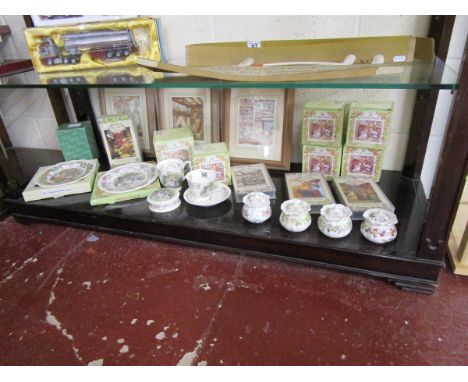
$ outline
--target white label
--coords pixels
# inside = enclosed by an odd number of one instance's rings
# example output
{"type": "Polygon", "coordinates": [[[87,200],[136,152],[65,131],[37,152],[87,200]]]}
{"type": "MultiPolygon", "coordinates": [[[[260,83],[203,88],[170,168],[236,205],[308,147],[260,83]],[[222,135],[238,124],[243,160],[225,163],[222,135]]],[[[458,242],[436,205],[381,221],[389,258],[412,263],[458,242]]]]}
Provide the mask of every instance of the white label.
{"type": "Polygon", "coordinates": [[[68,128],[73,128],[81,126],[81,123],[72,123],[74,124],[70,124],[69,123],[68,128]]]}
{"type": "Polygon", "coordinates": [[[261,48],[261,41],[248,41],[247,43],[247,47],[250,48],[261,48]]]}
{"type": "Polygon", "coordinates": [[[404,55],[400,55],[398,56],[394,56],[393,58],[393,62],[405,62],[406,60],[406,56],[404,55]]]}

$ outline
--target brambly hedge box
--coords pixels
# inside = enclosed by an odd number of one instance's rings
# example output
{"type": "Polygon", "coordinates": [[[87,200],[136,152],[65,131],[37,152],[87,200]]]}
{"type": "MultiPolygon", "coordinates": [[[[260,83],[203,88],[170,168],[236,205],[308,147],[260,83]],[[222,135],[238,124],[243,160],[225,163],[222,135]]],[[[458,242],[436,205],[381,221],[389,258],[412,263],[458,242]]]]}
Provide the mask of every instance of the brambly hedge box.
{"type": "Polygon", "coordinates": [[[145,17],[137,18],[49,27],[27,28],[24,32],[29,51],[35,70],[40,73],[113,67],[136,65],[137,56],[161,62],[161,46],[157,23],[156,19],[145,17]]]}
{"type": "Polygon", "coordinates": [[[167,129],[154,132],[153,139],[154,148],[156,156],[158,162],[170,158],[177,158],[186,161],[192,161],[194,146],[194,141],[193,134],[190,128],[185,127],[183,128],[167,129]]]}
{"type": "Polygon", "coordinates": [[[346,141],[346,145],[357,147],[361,147],[384,150],[385,149],[391,129],[391,120],[393,109],[393,102],[364,103],[352,102],[349,107],[347,128],[346,141]]]}
{"type": "Polygon", "coordinates": [[[380,179],[382,166],[383,154],[382,150],[360,148],[345,146],[343,150],[341,176],[373,178],[377,183],[380,179]]]}
{"type": "Polygon", "coordinates": [[[218,143],[205,144],[201,143],[195,143],[193,154],[193,169],[211,169],[217,172],[216,181],[229,185],[231,184],[231,169],[229,152],[226,143],[222,142],[218,143]]]}
{"type": "Polygon", "coordinates": [[[317,173],[323,175],[327,180],[331,180],[333,176],[339,176],[340,172],[341,158],[341,154],[342,150],[341,147],[326,147],[310,145],[303,145],[303,155],[302,172],[308,172],[317,173]]]}
{"type": "Polygon", "coordinates": [[[63,185],[52,187],[41,187],[36,185],[36,180],[38,175],[50,166],[39,167],[35,175],[23,191],[22,195],[25,202],[29,202],[46,199],[57,198],[69,195],[88,193],[92,191],[96,173],[99,167],[99,163],[97,159],[93,159],[92,161],[96,166],[94,171],[84,178],[75,182],[63,185]]]}
{"type": "Polygon", "coordinates": [[[67,123],[60,125],[56,131],[56,135],[65,160],[67,161],[72,160],[86,159],[87,160],[97,158],[99,157],[99,153],[96,142],[91,123],[87,120],[82,122],[74,123],[67,123]]]}
{"type": "Polygon", "coordinates": [[[342,102],[336,102],[332,101],[328,102],[316,101],[318,102],[308,102],[304,108],[302,126],[302,144],[316,145],[337,147],[341,146],[342,142],[343,125],[345,109],[345,104],[342,102]]]}

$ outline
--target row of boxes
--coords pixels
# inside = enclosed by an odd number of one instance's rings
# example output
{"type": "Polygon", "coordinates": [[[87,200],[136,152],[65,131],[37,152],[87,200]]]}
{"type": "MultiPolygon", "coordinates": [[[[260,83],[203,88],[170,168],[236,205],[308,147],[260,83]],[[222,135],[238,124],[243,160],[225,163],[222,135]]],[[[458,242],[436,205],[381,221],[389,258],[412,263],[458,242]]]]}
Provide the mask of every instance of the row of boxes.
{"type": "Polygon", "coordinates": [[[313,172],[320,173],[330,180],[334,176],[350,176],[371,177],[378,181],[380,177],[383,155],[391,128],[391,119],[393,104],[389,102],[371,103],[364,103],[352,102],[347,109],[346,104],[341,102],[310,102],[305,105],[303,118],[302,133],[303,155],[303,172],[313,172]],[[345,120],[347,121],[345,131],[344,126],[345,120]]]}

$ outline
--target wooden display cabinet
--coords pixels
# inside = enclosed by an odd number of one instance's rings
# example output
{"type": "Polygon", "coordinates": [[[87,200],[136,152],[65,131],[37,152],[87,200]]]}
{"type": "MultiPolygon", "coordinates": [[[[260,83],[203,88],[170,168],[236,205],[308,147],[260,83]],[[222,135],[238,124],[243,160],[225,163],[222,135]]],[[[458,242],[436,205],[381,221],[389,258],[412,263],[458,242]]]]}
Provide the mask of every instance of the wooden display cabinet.
{"type": "MultiPolygon", "coordinates": [[[[392,80],[372,79],[354,79],[312,82],[254,84],[250,83],[227,82],[189,77],[168,76],[163,79],[148,80],[140,77],[131,83],[112,82],[112,78],[90,81],[86,77],[69,74],[50,82],[43,82],[34,72],[10,77],[0,84],[0,88],[44,88],[48,90],[58,122],[63,124],[68,118],[60,92],[60,88],[68,88],[78,120],[90,119],[96,128],[95,119],[87,88],[122,87],[166,88],[173,87],[201,87],[217,89],[240,87],[311,88],[418,89],[403,172],[383,171],[379,184],[396,208],[399,234],[395,241],[382,246],[366,241],[359,232],[359,222],[355,221],[352,233],[344,239],[334,240],[321,235],[316,227],[317,215],[313,216],[312,226],[306,232],[295,234],[285,231],[279,223],[280,203],[288,197],[282,170],[270,171],[277,190],[277,199],[272,202],[273,216],[266,222],[257,226],[246,222],[241,215],[242,204],[238,204],[232,199],[214,207],[205,209],[183,203],[177,210],[164,214],[154,214],[149,211],[146,200],[136,200],[113,205],[92,207],[89,203],[89,194],[25,203],[21,197],[21,190],[40,166],[64,160],[60,151],[12,147],[5,130],[0,129],[7,152],[0,152],[0,179],[7,194],[4,204],[18,221],[29,223],[35,221],[68,225],[104,231],[265,257],[295,261],[339,270],[355,272],[385,279],[404,289],[430,293],[436,288],[439,271],[443,268],[450,229],[466,175],[468,148],[468,74],[467,49],[465,54],[459,79],[442,77],[444,65],[440,59],[430,68],[413,63],[411,79],[402,80],[394,76],[392,80]],[[426,200],[420,177],[439,90],[456,91],[456,96],[430,199],[426,200]]],[[[430,35],[436,40],[436,52],[439,58],[445,59],[454,20],[454,16],[432,17],[430,35]]],[[[300,171],[300,163],[291,163],[291,171],[300,171]]]]}

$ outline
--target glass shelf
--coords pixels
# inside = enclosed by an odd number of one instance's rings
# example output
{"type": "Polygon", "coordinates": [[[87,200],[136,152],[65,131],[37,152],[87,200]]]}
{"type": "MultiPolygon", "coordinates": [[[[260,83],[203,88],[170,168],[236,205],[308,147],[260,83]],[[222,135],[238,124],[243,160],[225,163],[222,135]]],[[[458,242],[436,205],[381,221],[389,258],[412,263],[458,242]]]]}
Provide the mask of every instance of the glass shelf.
{"type": "Polygon", "coordinates": [[[0,88],[99,88],[105,87],[128,88],[350,88],[373,89],[446,89],[453,90],[458,88],[457,73],[438,59],[433,63],[415,62],[411,64],[404,65],[404,72],[400,74],[382,75],[369,77],[297,82],[234,82],[174,74],[154,72],[139,66],[69,72],[62,72],[47,74],[38,74],[33,71],[0,78],[0,88]]]}

